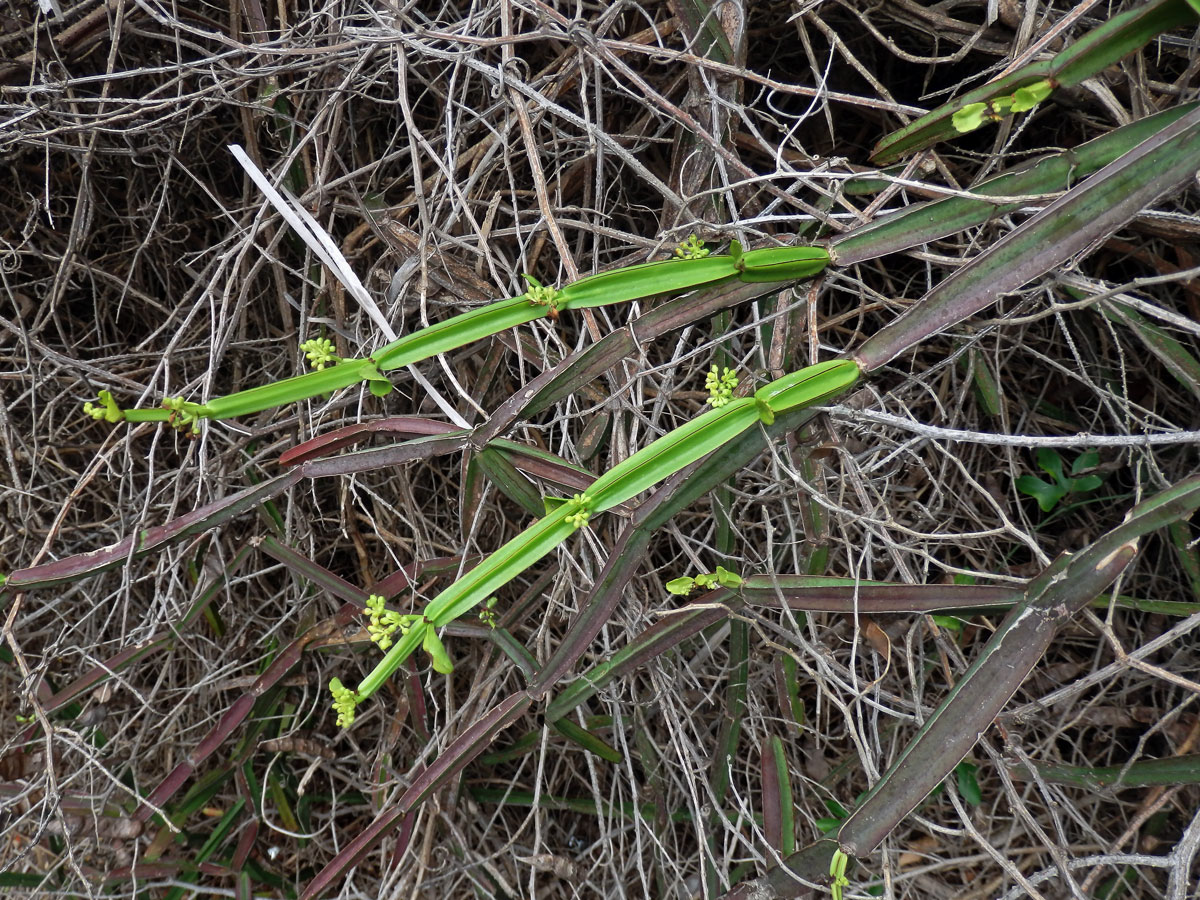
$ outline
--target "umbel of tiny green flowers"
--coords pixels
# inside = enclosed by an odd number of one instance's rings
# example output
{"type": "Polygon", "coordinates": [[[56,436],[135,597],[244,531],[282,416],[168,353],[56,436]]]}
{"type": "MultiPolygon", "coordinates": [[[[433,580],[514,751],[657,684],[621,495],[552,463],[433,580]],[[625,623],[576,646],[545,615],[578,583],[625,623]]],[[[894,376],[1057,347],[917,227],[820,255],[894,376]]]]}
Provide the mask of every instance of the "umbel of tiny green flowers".
{"type": "Polygon", "coordinates": [[[199,430],[198,423],[199,417],[197,404],[186,401],[181,397],[165,398],[161,405],[172,413],[167,420],[170,426],[182,432],[190,431],[191,434],[197,434],[199,430]]]}
{"type": "Polygon", "coordinates": [[[681,259],[700,259],[708,256],[710,252],[698,238],[695,234],[692,234],[676,248],[674,252],[675,257],[681,259]]]}
{"type": "Polygon", "coordinates": [[[578,509],[575,513],[567,516],[565,520],[573,525],[577,529],[584,527],[588,524],[590,517],[590,509],[592,502],[592,498],[585,493],[573,495],[571,502],[577,505],[578,509]]]}
{"type": "Polygon", "coordinates": [[[714,365],[706,377],[705,385],[710,395],[707,402],[715,408],[721,407],[729,403],[733,398],[733,393],[737,386],[738,380],[737,376],[730,368],[725,368],[723,373],[719,373],[718,367],[714,365]]]}
{"type": "Polygon", "coordinates": [[[478,612],[478,619],[490,628],[495,629],[497,621],[497,615],[495,611],[495,607],[497,603],[497,597],[490,597],[478,612]]]}
{"type": "Polygon", "coordinates": [[[307,340],[300,345],[300,349],[304,352],[310,365],[318,371],[323,370],[326,366],[342,362],[341,358],[334,353],[334,344],[327,338],[307,340]]]}
{"type": "Polygon", "coordinates": [[[552,286],[544,286],[531,275],[523,274],[522,277],[529,283],[530,287],[525,296],[531,304],[557,309],[557,303],[560,292],[552,286]]]}
{"type": "Polygon", "coordinates": [[[385,608],[385,598],[379,595],[371,594],[366,602],[366,609],[369,614],[368,633],[373,641],[379,646],[380,650],[386,651],[392,644],[392,636],[399,628],[406,632],[411,624],[410,620],[418,617],[403,615],[385,608]]]}
{"type": "Polygon", "coordinates": [[[345,687],[337,677],[331,679],[329,686],[333,699],[333,708],[338,714],[336,722],[338,727],[349,727],[354,721],[356,707],[359,701],[357,692],[345,687]]]}

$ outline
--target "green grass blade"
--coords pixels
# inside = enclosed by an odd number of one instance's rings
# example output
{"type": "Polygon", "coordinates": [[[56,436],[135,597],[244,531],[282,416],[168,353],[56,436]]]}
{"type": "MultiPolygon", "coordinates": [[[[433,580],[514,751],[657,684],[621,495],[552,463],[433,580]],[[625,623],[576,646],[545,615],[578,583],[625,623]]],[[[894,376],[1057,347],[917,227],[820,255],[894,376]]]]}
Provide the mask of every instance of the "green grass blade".
{"type": "Polygon", "coordinates": [[[592,732],[569,719],[564,717],[556,720],[552,723],[555,730],[564,737],[590,753],[604,760],[614,764],[622,762],[624,758],[622,753],[592,732]]]}

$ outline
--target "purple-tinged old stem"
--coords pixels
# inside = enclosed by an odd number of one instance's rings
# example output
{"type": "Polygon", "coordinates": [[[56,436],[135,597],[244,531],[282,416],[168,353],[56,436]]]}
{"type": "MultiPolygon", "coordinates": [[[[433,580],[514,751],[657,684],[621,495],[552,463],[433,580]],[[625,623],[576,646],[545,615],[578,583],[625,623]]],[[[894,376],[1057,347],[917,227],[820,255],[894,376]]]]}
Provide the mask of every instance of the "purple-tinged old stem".
{"type": "Polygon", "coordinates": [[[779,900],[786,898],[797,900],[823,895],[828,896],[829,872],[830,862],[838,846],[832,839],[822,839],[783,859],[783,865],[774,867],[761,877],[739,884],[725,894],[722,900],[779,900]]]}
{"type": "Polygon", "coordinates": [[[728,616],[743,605],[778,607],[782,602],[795,611],[825,611],[850,614],[858,610],[865,614],[958,611],[965,609],[1011,608],[1024,596],[1022,587],[947,585],[821,584],[849,579],[825,579],[814,576],[783,576],[748,576],[736,591],[721,587],[697,597],[692,608],[684,607],[656,622],[610,658],[592,668],[557,693],[546,709],[547,721],[556,721],[603,688],[613,679],[622,677],[728,616]]]}
{"type": "Polygon", "coordinates": [[[12,572],[0,593],[0,606],[16,593],[72,581],[117,566],[184,537],[200,533],[231,519],[273,497],[295,484],[304,476],[299,472],[290,472],[201,507],[165,524],[149,528],[107,547],[12,572]]]}
{"type": "Polygon", "coordinates": [[[1139,120],[1073,148],[1053,154],[974,186],[970,190],[977,198],[960,195],[941,198],[926,203],[910,205],[831,238],[830,249],[836,256],[839,266],[846,266],[935,241],[1028,205],[1028,196],[1061,191],[1103,167],[1170,123],[1185,115],[1197,106],[1193,103],[1173,108],[1139,120]],[[1026,195],[1026,200],[1004,203],[1003,197],[1026,195]]]}
{"type": "Polygon", "coordinates": [[[321,457],[355,444],[374,434],[386,434],[408,439],[426,436],[451,434],[460,431],[457,427],[448,423],[424,417],[398,416],[344,427],[319,435],[289,449],[279,456],[280,465],[290,466],[321,457]]]}
{"type": "Polygon", "coordinates": [[[912,308],[864,342],[853,356],[865,373],[881,367],[906,350],[993,304],[1001,295],[1012,292],[1106,237],[1159,197],[1191,178],[1200,165],[1200,109],[1194,109],[1081,183],[996,243],[934,288],[912,308]]]}
{"type": "Polygon", "coordinates": [[[868,854],[922,801],[971,750],[1046,651],[1060,626],[1075,612],[1108,586],[1136,555],[1136,542],[1123,546],[1091,569],[1060,560],[1031,585],[1028,599],[1010,613],[967,672],[838,832],[838,843],[845,854],[859,858],[868,854]]]}
{"type": "Polygon", "coordinates": [[[48,713],[60,709],[140,660],[171,645],[182,631],[204,611],[218,593],[228,577],[233,574],[253,549],[249,544],[241,548],[219,576],[213,578],[184,617],[172,625],[171,631],[162,633],[113,655],[78,678],[43,702],[43,710],[48,713]]]}
{"type": "Polygon", "coordinates": [[[847,855],[860,857],[871,852],[966,756],[1045,652],[1059,628],[1107,587],[1134,558],[1140,537],[1194,511],[1200,504],[1200,477],[1194,477],[1139,504],[1126,517],[1125,521],[1074,557],[1060,558],[1027,586],[1025,601],[1013,609],[956,686],[837,833],[840,847],[847,855]]]}
{"type": "MultiPolygon", "coordinates": [[[[314,642],[340,636],[345,628],[364,608],[366,593],[271,538],[263,542],[264,550],[285,564],[335,593],[352,598],[341,606],[333,616],[310,628],[281,652],[267,669],[242,696],[238,698],[197,746],[146,798],[135,814],[137,820],[146,821],[189,779],[199,765],[229,738],[233,731],[243,723],[259,697],[276,685],[302,658],[305,648],[314,642]]],[[[406,582],[414,584],[418,563],[404,569],[406,582]]]]}
{"type": "Polygon", "coordinates": [[[428,767],[420,773],[396,804],[384,812],[330,861],[304,889],[300,900],[311,900],[321,895],[349,869],[358,864],[373,847],[396,827],[431,792],[463,768],[487,746],[498,733],[526,712],[533,701],[528,694],[521,692],[510,696],[486,713],[465,731],[428,767]]]}
{"type": "MultiPolygon", "coordinates": [[[[1080,586],[1075,579],[1080,572],[1088,580],[1087,591],[1098,594],[1103,588],[1095,585],[1125,564],[1137,538],[1191,514],[1200,504],[1200,476],[1194,477],[1149,499],[1131,511],[1124,522],[1073,559],[1058,559],[1026,589],[1031,601],[1013,612],[1006,625],[1021,616],[1037,597],[1036,616],[1064,621],[1086,602],[1079,602],[1080,586]]],[[[825,838],[789,856],[763,876],[735,887],[722,900],[793,900],[817,896],[829,882],[828,867],[838,844],[825,838]]],[[[846,853],[845,837],[853,840],[858,853],[879,834],[878,805],[873,791],[845,824],[839,838],[846,853]]],[[[970,722],[971,710],[960,701],[953,712],[962,714],[961,730],[968,733],[972,745],[989,722],[970,722]]],[[[912,787],[903,805],[913,809],[933,788],[921,783],[912,787]]],[[[946,767],[932,785],[949,774],[961,756],[950,762],[948,754],[941,762],[946,767]]],[[[941,713],[955,696],[954,692],[937,711],[941,713]]],[[[894,819],[896,807],[888,815],[894,819]]]]}

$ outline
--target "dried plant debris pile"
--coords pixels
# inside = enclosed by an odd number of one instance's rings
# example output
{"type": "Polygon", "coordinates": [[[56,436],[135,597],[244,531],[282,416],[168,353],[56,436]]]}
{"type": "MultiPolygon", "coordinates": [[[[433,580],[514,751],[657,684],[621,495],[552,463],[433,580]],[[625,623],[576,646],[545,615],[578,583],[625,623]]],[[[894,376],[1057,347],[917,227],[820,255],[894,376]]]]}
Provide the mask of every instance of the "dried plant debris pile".
{"type": "Polygon", "coordinates": [[[1200,246],[1198,4],[1181,0],[1095,4],[983,4],[730,2],[168,4],[41,0],[10,6],[0,17],[0,355],[0,600],[6,621],[0,653],[0,890],[33,896],[484,897],[1084,897],[1180,900],[1195,894],[1200,843],[1200,529],[1200,246]]]}

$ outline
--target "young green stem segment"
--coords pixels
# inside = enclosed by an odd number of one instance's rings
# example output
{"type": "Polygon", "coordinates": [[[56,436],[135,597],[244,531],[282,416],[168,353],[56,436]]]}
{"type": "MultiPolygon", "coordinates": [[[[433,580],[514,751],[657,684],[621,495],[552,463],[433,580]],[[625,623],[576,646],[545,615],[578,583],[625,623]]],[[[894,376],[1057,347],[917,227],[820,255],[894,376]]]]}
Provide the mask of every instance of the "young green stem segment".
{"type": "Polygon", "coordinates": [[[639,494],[734,439],[754,425],[772,423],[776,414],[815,405],[852,387],[861,373],[855,361],[842,359],[824,362],[785,376],[761,388],[754,396],[727,401],[646,446],[597,479],[585,493],[577,494],[555,508],[436,596],[421,614],[405,616],[408,630],[353,692],[338,685],[334,698],[341,724],[353,720],[352,702],[357,704],[375,692],[418,647],[424,647],[435,660],[435,669],[445,671],[444,658],[432,651],[444,652],[434,630],[464,615],[518,575],[542,559],[577,530],[587,525],[591,516],[611,508],[639,494]]]}
{"type": "Polygon", "coordinates": [[[581,279],[559,290],[525,276],[531,287],[527,293],[477,308],[396,339],[370,357],[340,360],[325,340],[306,341],[302,348],[318,371],[214,399],[204,404],[169,397],[159,409],[122,410],[107,390],[100,393],[100,402],[84,404],[85,414],[110,422],[166,421],[182,430],[197,431],[199,419],[229,419],[308,399],[364,382],[376,396],[384,396],[392,389],[385,373],[544,317],[556,318],[560,311],[596,307],[719,285],[727,281],[760,282],[783,282],[807,279],[821,272],[830,261],[829,251],[819,247],[772,248],[743,252],[738,241],[732,241],[729,255],[709,255],[693,237],[681,247],[683,257],[631,266],[581,279]]]}

